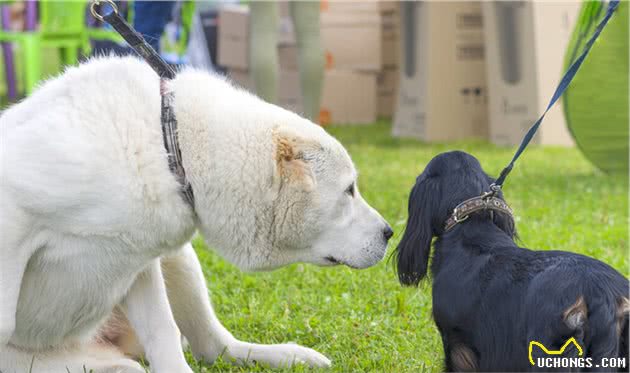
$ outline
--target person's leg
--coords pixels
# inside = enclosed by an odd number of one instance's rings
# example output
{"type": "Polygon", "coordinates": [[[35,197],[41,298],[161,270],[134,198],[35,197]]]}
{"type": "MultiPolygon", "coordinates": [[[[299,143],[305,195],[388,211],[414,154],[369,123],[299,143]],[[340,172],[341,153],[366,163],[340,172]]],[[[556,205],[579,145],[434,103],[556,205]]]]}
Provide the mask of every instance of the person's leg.
{"type": "Polygon", "coordinates": [[[155,50],[159,52],[159,40],[164,31],[166,25],[171,18],[175,1],[134,1],[134,27],[155,50]]]}
{"type": "Polygon", "coordinates": [[[317,122],[319,115],[323,81],[324,63],[324,54],[320,36],[319,13],[319,2],[315,1],[296,1],[290,3],[290,10],[294,25],[296,36],[299,57],[299,64],[301,87],[303,102],[303,110],[306,117],[317,122]]]}
{"type": "Polygon", "coordinates": [[[276,2],[258,1],[252,1],[250,4],[251,19],[250,26],[250,37],[249,60],[250,71],[253,78],[257,95],[266,101],[272,103],[277,103],[277,96],[278,60],[277,49],[278,7],[276,2]]]}

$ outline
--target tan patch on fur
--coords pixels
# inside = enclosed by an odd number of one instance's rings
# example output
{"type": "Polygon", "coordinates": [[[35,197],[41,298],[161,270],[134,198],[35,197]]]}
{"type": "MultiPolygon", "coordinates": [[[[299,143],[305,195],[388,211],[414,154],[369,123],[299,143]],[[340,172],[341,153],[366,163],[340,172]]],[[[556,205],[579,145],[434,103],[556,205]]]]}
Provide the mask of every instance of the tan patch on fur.
{"type": "Polygon", "coordinates": [[[303,153],[300,149],[301,146],[305,146],[307,144],[294,136],[280,134],[274,129],[273,136],[273,141],[275,145],[275,159],[279,173],[284,182],[297,182],[313,187],[313,179],[309,165],[303,159],[303,153]]]}
{"type": "Polygon", "coordinates": [[[616,321],[617,319],[617,335],[621,335],[623,324],[628,316],[630,312],[630,301],[627,297],[622,297],[618,299],[617,304],[616,321]]]}
{"type": "Polygon", "coordinates": [[[140,358],[144,356],[144,351],[136,335],[125,314],[117,306],[113,311],[111,316],[102,328],[99,334],[99,339],[114,346],[124,354],[129,357],[136,359],[140,358]]]}
{"type": "Polygon", "coordinates": [[[574,329],[579,327],[583,325],[586,320],[588,311],[585,301],[583,296],[579,296],[575,303],[566,309],[563,314],[563,320],[569,327],[574,329]]]}
{"type": "Polygon", "coordinates": [[[454,371],[477,371],[477,358],[474,352],[469,348],[463,345],[459,344],[452,348],[451,355],[450,355],[453,368],[454,371]]]}

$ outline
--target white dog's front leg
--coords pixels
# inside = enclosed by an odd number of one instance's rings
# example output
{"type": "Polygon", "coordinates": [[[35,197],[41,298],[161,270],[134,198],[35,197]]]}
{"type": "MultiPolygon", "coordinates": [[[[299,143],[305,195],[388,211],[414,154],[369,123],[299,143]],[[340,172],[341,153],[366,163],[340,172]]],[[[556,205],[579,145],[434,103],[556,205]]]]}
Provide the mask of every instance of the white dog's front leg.
{"type": "Polygon", "coordinates": [[[181,343],[181,339],[170,308],[165,287],[159,260],[157,258],[147,270],[139,275],[132,286],[123,303],[124,309],[131,325],[135,330],[139,340],[144,349],[153,373],[192,373],[184,358],[181,343]]]}
{"type": "Polygon", "coordinates": [[[0,346],[7,345],[15,330],[17,305],[23,276],[28,260],[27,258],[14,257],[14,253],[9,253],[8,247],[0,247],[0,346]]]}
{"type": "Polygon", "coordinates": [[[256,362],[268,364],[273,367],[288,366],[298,363],[321,367],[329,366],[330,362],[325,356],[311,349],[294,344],[265,345],[242,342],[233,337],[231,333],[225,329],[216,316],[212,308],[202,270],[196,254],[191,245],[187,244],[177,255],[162,258],[162,265],[172,310],[178,326],[190,344],[192,351],[196,358],[212,363],[220,354],[240,364],[247,364],[256,362]]]}

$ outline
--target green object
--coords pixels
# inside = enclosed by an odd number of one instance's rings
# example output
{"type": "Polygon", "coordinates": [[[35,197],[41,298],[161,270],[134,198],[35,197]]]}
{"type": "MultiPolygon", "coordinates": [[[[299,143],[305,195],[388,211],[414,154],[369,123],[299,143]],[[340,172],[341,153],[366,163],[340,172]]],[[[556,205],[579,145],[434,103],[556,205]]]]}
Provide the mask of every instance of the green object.
{"type": "MultiPolygon", "coordinates": [[[[588,160],[600,169],[609,173],[628,173],[628,142],[629,138],[628,125],[628,99],[629,40],[628,35],[628,2],[621,2],[615,14],[593,47],[571,85],[564,95],[563,104],[568,127],[577,145],[588,160]]],[[[583,47],[598,21],[603,16],[605,9],[600,2],[584,2],[569,47],[565,62],[567,67],[583,47]]]]}
{"type": "Polygon", "coordinates": [[[90,46],[85,24],[86,1],[40,1],[39,6],[39,26],[38,30],[20,32],[6,31],[0,31],[0,42],[14,42],[17,47],[15,53],[20,55],[21,65],[22,85],[26,94],[30,94],[34,89],[39,81],[44,77],[42,50],[48,48],[56,50],[62,66],[76,64],[78,61],[79,51],[85,54],[89,54],[90,46]]]}
{"type": "Polygon", "coordinates": [[[161,38],[160,52],[164,56],[173,55],[177,57],[172,60],[167,60],[167,62],[177,64],[179,59],[186,54],[190,35],[195,8],[195,3],[192,1],[183,1],[180,9],[181,25],[179,31],[181,32],[176,41],[172,39],[166,30],[165,31],[161,38]]]}

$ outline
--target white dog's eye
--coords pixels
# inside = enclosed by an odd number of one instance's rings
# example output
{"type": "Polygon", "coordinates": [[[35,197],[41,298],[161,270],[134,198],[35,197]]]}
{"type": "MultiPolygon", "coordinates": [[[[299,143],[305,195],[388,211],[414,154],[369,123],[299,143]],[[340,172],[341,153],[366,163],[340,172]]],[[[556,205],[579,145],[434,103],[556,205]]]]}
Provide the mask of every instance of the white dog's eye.
{"type": "Polygon", "coordinates": [[[353,182],[344,192],[352,197],[354,197],[355,193],[355,183],[353,182]]]}

